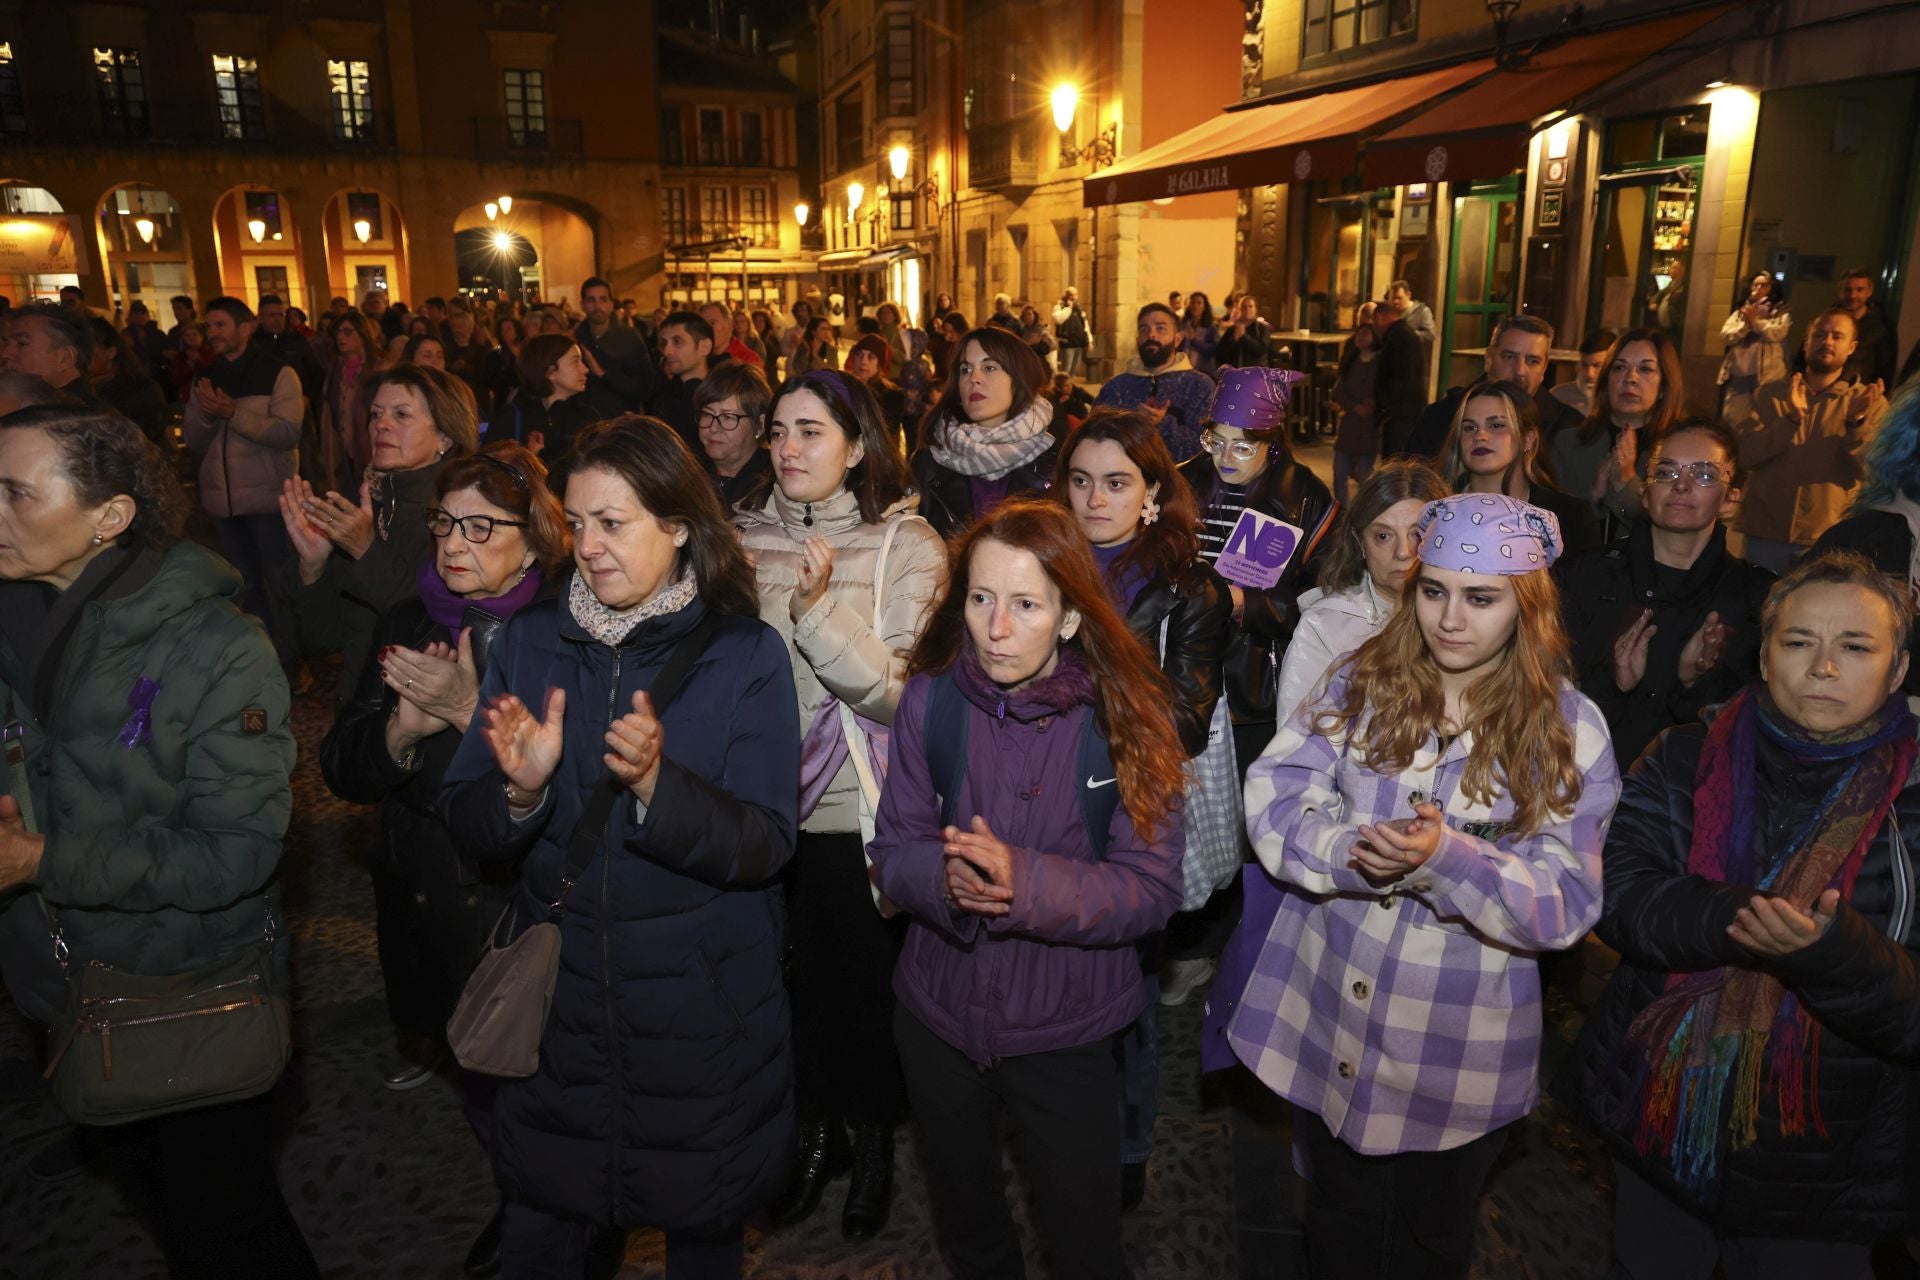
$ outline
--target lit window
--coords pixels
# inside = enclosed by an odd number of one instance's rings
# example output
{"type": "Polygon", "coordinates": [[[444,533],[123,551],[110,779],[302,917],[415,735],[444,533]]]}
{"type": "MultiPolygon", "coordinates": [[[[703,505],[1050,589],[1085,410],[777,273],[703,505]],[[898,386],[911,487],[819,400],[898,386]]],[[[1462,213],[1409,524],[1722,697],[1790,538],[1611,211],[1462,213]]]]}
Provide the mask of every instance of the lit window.
{"type": "Polygon", "coordinates": [[[503,72],[506,125],[510,144],[515,147],[544,148],[547,141],[547,117],[544,90],[544,72],[539,70],[510,69],[503,72]]]}
{"type": "Polygon", "coordinates": [[[373,139],[374,125],[371,91],[370,65],[367,61],[330,59],[327,64],[330,84],[331,110],[334,136],[340,140],[369,141],[373,139]]]}
{"type": "Polygon", "coordinates": [[[230,140],[261,140],[267,136],[264,104],[256,58],[216,53],[211,57],[223,137],[230,140]]]}
{"type": "Polygon", "coordinates": [[[143,71],[138,50],[95,47],[92,51],[97,92],[101,110],[103,127],[108,136],[116,138],[141,139],[149,136],[150,126],[143,71]]]}
{"type": "Polygon", "coordinates": [[[24,133],[26,128],[24,101],[10,43],[0,41],[0,133],[15,134],[24,133]]]}
{"type": "Polygon", "coordinates": [[[689,239],[687,196],[685,188],[677,187],[662,188],[662,218],[666,239],[671,243],[683,243],[689,239]]]}

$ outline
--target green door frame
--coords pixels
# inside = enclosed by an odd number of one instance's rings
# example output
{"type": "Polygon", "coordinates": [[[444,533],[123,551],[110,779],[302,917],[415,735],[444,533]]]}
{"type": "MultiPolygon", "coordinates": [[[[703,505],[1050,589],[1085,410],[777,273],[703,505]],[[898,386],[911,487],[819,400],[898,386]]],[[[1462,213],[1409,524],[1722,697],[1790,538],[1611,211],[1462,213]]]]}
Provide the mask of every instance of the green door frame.
{"type": "MultiPolygon", "coordinates": [[[[1446,299],[1439,338],[1439,379],[1443,388],[1448,383],[1455,317],[1460,314],[1479,315],[1495,320],[1511,311],[1515,300],[1512,293],[1502,299],[1487,295],[1481,303],[1463,304],[1458,301],[1456,288],[1461,248],[1462,205],[1469,200],[1480,200],[1489,204],[1489,235],[1485,246],[1484,279],[1490,288],[1493,279],[1495,258],[1498,249],[1499,207],[1502,203],[1517,204],[1519,193],[1519,176],[1513,175],[1500,180],[1468,183],[1464,194],[1455,194],[1450,232],[1447,273],[1445,281],[1446,299]]],[[[1516,206],[1514,267],[1509,279],[1510,292],[1519,288],[1518,210],[1516,206]]],[[[1482,346],[1491,333],[1490,321],[1483,326],[1482,346]]]]}

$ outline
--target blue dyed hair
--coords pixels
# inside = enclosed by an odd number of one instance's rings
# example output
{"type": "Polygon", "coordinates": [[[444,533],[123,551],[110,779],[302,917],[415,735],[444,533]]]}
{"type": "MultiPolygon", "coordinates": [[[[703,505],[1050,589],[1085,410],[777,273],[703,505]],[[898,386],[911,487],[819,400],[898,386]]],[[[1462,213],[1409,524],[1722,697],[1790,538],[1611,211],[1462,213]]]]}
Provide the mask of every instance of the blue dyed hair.
{"type": "Polygon", "coordinates": [[[1911,379],[1892,395],[1885,418],[1865,451],[1864,462],[1867,473],[1850,509],[1849,515],[1883,507],[1900,495],[1920,503],[1920,379],[1911,379]]]}

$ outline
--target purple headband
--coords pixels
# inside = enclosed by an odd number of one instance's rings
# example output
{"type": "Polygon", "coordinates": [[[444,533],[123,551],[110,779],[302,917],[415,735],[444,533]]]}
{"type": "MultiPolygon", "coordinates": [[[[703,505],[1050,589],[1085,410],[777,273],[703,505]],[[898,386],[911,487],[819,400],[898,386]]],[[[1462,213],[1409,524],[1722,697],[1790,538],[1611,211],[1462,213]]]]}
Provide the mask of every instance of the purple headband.
{"type": "Polygon", "coordinates": [[[1286,425],[1292,384],[1305,380],[1306,375],[1296,370],[1259,367],[1221,369],[1209,416],[1216,425],[1260,432],[1278,431],[1286,425]]]}
{"type": "Polygon", "coordinates": [[[823,369],[810,369],[801,376],[801,382],[827,386],[849,414],[857,418],[857,413],[844,383],[842,375],[838,375],[838,371],[823,369]]]}
{"type": "Polygon", "coordinates": [[[1518,575],[1550,567],[1565,548],[1555,514],[1504,495],[1465,493],[1430,502],[1418,522],[1419,557],[1423,565],[1439,569],[1486,575],[1518,575]]]}

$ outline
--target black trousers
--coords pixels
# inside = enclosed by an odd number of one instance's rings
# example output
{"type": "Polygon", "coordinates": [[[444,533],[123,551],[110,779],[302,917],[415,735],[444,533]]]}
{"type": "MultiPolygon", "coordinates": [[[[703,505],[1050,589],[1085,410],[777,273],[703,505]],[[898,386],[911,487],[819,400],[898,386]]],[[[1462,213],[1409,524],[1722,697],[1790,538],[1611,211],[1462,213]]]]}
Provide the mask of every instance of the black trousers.
{"type": "Polygon", "coordinates": [[[872,897],[860,834],[801,832],[787,874],[789,981],[792,1008],[797,1106],[802,1122],[825,1120],[891,1127],[899,1121],[903,1085],[892,1031],[894,1000],[891,985],[907,917],[882,918],[872,897]]]}
{"type": "Polygon", "coordinates": [[[1295,1129],[1306,1149],[1310,1165],[1306,1220],[1307,1249],[1314,1280],[1463,1280],[1469,1274],[1481,1189],[1504,1145],[1508,1130],[1504,1127],[1456,1148],[1439,1152],[1416,1151],[1383,1156],[1360,1155],[1335,1137],[1319,1117],[1296,1107],[1295,1129]]]}
{"type": "Polygon", "coordinates": [[[280,1191],[271,1153],[273,1093],[261,1097],[94,1132],[106,1144],[114,1173],[134,1207],[155,1225],[173,1280],[222,1280],[241,1275],[279,1280],[316,1280],[321,1273],[280,1191]]]}
{"type": "MultiPolygon", "coordinates": [[[[377,951],[390,1018],[400,1033],[442,1039],[454,1008],[506,900],[505,888],[485,882],[462,887],[448,877],[441,883],[419,883],[391,861],[387,848],[375,847],[368,859],[375,901],[377,951]]],[[[382,831],[381,845],[390,838],[382,831]]]]}
{"type": "Polygon", "coordinates": [[[1122,1280],[1128,1274],[1121,1239],[1120,1187],[1119,1080],[1109,1037],[1078,1047],[1007,1058],[983,1071],[904,1009],[896,1011],[895,1026],[941,1248],[958,1280],[1022,1280],[1025,1273],[1020,1239],[1006,1200],[999,1121],[1004,1114],[1011,1120],[1032,1192],[1039,1230],[1052,1255],[1054,1274],[1076,1280],[1122,1280]]]}

